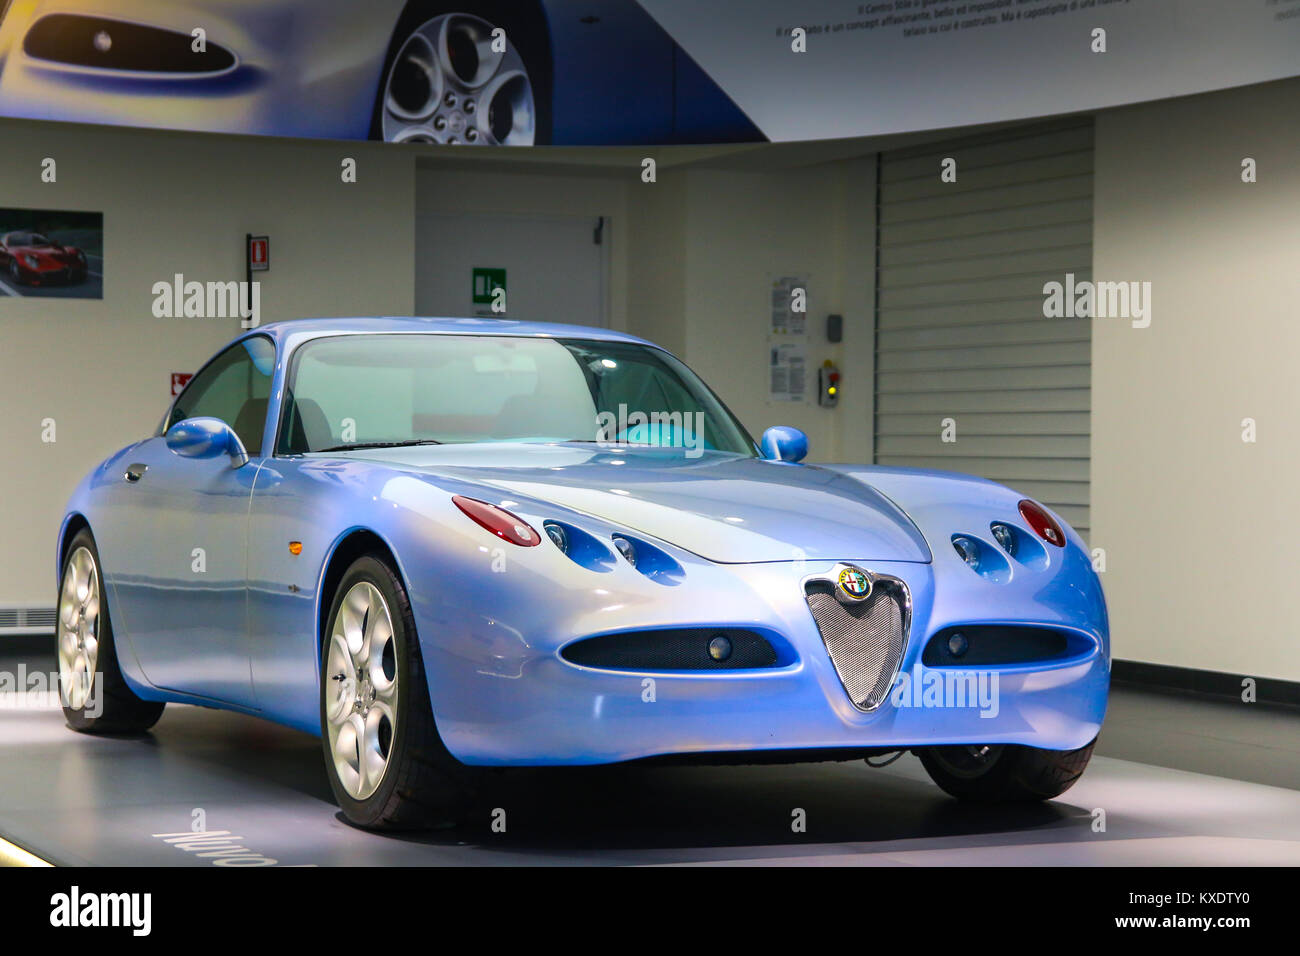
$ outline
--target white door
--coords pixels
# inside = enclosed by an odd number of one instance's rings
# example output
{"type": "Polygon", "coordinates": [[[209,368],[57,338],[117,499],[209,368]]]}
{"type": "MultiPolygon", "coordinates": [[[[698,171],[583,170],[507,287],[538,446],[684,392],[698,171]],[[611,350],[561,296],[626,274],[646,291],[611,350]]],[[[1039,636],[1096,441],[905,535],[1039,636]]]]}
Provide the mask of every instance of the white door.
{"type": "Polygon", "coordinates": [[[416,314],[446,317],[492,315],[489,304],[474,302],[474,270],[506,270],[505,318],[599,326],[606,326],[607,251],[610,232],[607,219],[602,230],[596,217],[565,217],[450,213],[417,216],[415,302],[416,314]]]}

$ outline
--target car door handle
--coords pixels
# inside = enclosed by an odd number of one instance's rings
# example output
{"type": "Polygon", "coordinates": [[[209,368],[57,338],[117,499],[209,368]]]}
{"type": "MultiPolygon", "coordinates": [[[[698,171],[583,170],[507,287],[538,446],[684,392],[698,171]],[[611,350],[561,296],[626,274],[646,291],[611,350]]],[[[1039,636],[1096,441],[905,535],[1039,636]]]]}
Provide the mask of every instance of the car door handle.
{"type": "Polygon", "coordinates": [[[148,466],[142,463],[138,463],[128,466],[123,477],[127,482],[132,483],[138,482],[143,476],[147,470],[148,466]]]}

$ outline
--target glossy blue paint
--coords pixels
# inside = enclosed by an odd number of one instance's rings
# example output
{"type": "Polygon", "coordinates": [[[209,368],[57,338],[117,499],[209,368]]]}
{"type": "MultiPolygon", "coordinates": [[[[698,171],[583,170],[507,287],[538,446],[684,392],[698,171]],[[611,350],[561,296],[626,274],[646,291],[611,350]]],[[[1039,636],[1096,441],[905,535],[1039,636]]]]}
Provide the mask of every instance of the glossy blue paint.
{"type": "Polygon", "coordinates": [[[207,459],[222,456],[245,456],[246,452],[232,428],[221,420],[213,418],[192,418],[176,423],[165,434],[165,443],[169,450],[182,457],[188,458],[207,459]]]}
{"type": "MultiPolygon", "coordinates": [[[[182,458],[158,434],[120,450],[88,474],[71,497],[64,524],[82,515],[97,537],[124,673],[139,696],[237,709],[317,733],[323,579],[333,554],[351,534],[369,533],[390,551],[410,597],[438,728],[453,755],[470,764],[588,764],[688,752],[967,743],[1018,743],[1058,749],[1077,748],[1095,737],[1105,712],[1110,655],[1105,601],[1084,542],[1067,526],[1067,545],[1026,547],[995,579],[973,572],[950,546],[956,533],[997,548],[989,526],[1000,521],[1034,541],[1016,508],[1022,495],[987,480],[940,472],[844,465],[790,464],[723,452],[584,443],[498,442],[258,457],[237,468],[226,458],[182,458]],[[1019,623],[1052,626],[1072,634],[1074,653],[1059,660],[994,667],[999,691],[995,712],[912,705],[903,697],[866,714],[851,706],[804,600],[803,581],[829,572],[840,561],[905,581],[913,607],[902,672],[920,681],[938,670],[920,665],[925,638],[950,625],[1019,623]],[[758,670],[657,673],[622,672],[571,665],[559,653],[567,643],[602,633],[687,626],[745,627],[768,635],[779,651],[776,667],[758,670]],[[585,536],[584,560],[570,559],[546,537],[538,547],[513,547],[472,522],[450,501],[458,493],[505,507],[540,531],[549,519],[585,536]],[[616,534],[643,542],[657,551],[656,561],[634,568],[613,551],[616,534]],[[132,463],[149,466],[139,483],[123,480],[132,463]],[[642,699],[647,677],[655,681],[654,704],[642,699]]],[[[263,447],[271,450],[289,363],[295,350],[318,336],[378,333],[517,335],[639,341],[608,330],[502,321],[394,318],[302,320],[265,326],[277,353],[263,447]]]]}
{"type": "Polygon", "coordinates": [[[801,461],[808,455],[809,445],[807,435],[800,430],[791,426],[772,426],[763,433],[760,444],[764,457],[771,460],[796,463],[801,461]]]}

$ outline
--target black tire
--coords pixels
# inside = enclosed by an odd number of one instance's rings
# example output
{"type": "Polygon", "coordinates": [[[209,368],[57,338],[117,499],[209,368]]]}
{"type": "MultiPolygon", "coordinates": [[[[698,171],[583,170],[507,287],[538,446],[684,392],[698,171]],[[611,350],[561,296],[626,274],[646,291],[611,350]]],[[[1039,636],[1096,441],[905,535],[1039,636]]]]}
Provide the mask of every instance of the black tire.
{"type": "Polygon", "coordinates": [[[549,28],[539,4],[531,0],[409,0],[393,31],[375,95],[369,135],[372,140],[383,140],[381,123],[384,93],[390,71],[405,41],[421,26],[437,16],[453,13],[463,13],[478,17],[504,29],[509,43],[513,44],[524,61],[534,96],[535,119],[534,146],[551,144],[553,75],[550,50],[549,28]]]}
{"type": "Polygon", "coordinates": [[[471,796],[476,775],[452,756],[443,743],[435,725],[416,628],[406,591],[396,572],[380,556],[368,555],[357,558],[344,574],[335,591],[321,637],[321,678],[320,709],[323,750],[330,786],[346,819],[355,825],[374,830],[419,829],[456,823],[471,796]],[[377,588],[389,610],[393,628],[393,661],[397,684],[396,728],[390,731],[386,766],[377,789],[364,799],[353,799],[339,777],[330,740],[327,711],[327,694],[338,685],[329,671],[329,650],[334,623],[348,591],[363,581],[377,588]]]}
{"type": "Polygon", "coordinates": [[[67,724],[76,731],[92,734],[118,734],[141,733],[155,725],[164,711],[165,703],[142,700],[131,690],[121,671],[111,623],[108,598],[104,586],[101,561],[90,529],[82,529],[72,540],[65,551],[61,568],[58,607],[59,620],[56,624],[56,657],[63,626],[64,593],[69,562],[81,548],[88,550],[94,562],[94,574],[98,577],[99,612],[95,630],[98,643],[95,669],[85,706],[69,707],[70,697],[61,672],[60,677],[60,695],[67,724]]]}
{"type": "Polygon", "coordinates": [[[966,801],[993,803],[1049,800],[1059,796],[1073,786],[1087,767],[1096,743],[1095,739],[1080,749],[1065,751],[1049,750],[1025,746],[997,745],[987,748],[986,754],[978,755],[979,748],[956,746],[916,749],[916,754],[935,783],[952,796],[966,801]]]}

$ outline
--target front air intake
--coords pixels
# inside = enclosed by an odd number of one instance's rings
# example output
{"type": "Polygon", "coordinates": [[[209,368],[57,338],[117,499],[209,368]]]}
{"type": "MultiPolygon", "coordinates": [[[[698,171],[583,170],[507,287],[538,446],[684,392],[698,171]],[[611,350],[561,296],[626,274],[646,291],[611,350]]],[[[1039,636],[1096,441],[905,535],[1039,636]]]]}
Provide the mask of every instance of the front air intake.
{"type": "Polygon", "coordinates": [[[864,712],[875,710],[887,696],[899,669],[906,644],[910,622],[910,599],[905,585],[896,579],[877,577],[870,597],[861,603],[845,604],[838,600],[830,581],[811,581],[806,588],[806,600],[841,682],[855,707],[864,712]]]}
{"type": "Polygon", "coordinates": [[[128,72],[176,75],[221,73],[235,66],[235,56],[229,51],[209,41],[201,52],[194,49],[194,39],[190,34],[107,18],[67,14],[52,14],[41,18],[28,32],[22,48],[28,56],[67,65],[128,72]]]}
{"type": "Polygon", "coordinates": [[[752,631],[734,628],[683,628],[651,630],[604,635],[574,642],[561,649],[561,657],[572,663],[593,668],[640,671],[682,671],[750,669],[776,666],[778,658],[774,647],[767,639],[752,631]]]}

